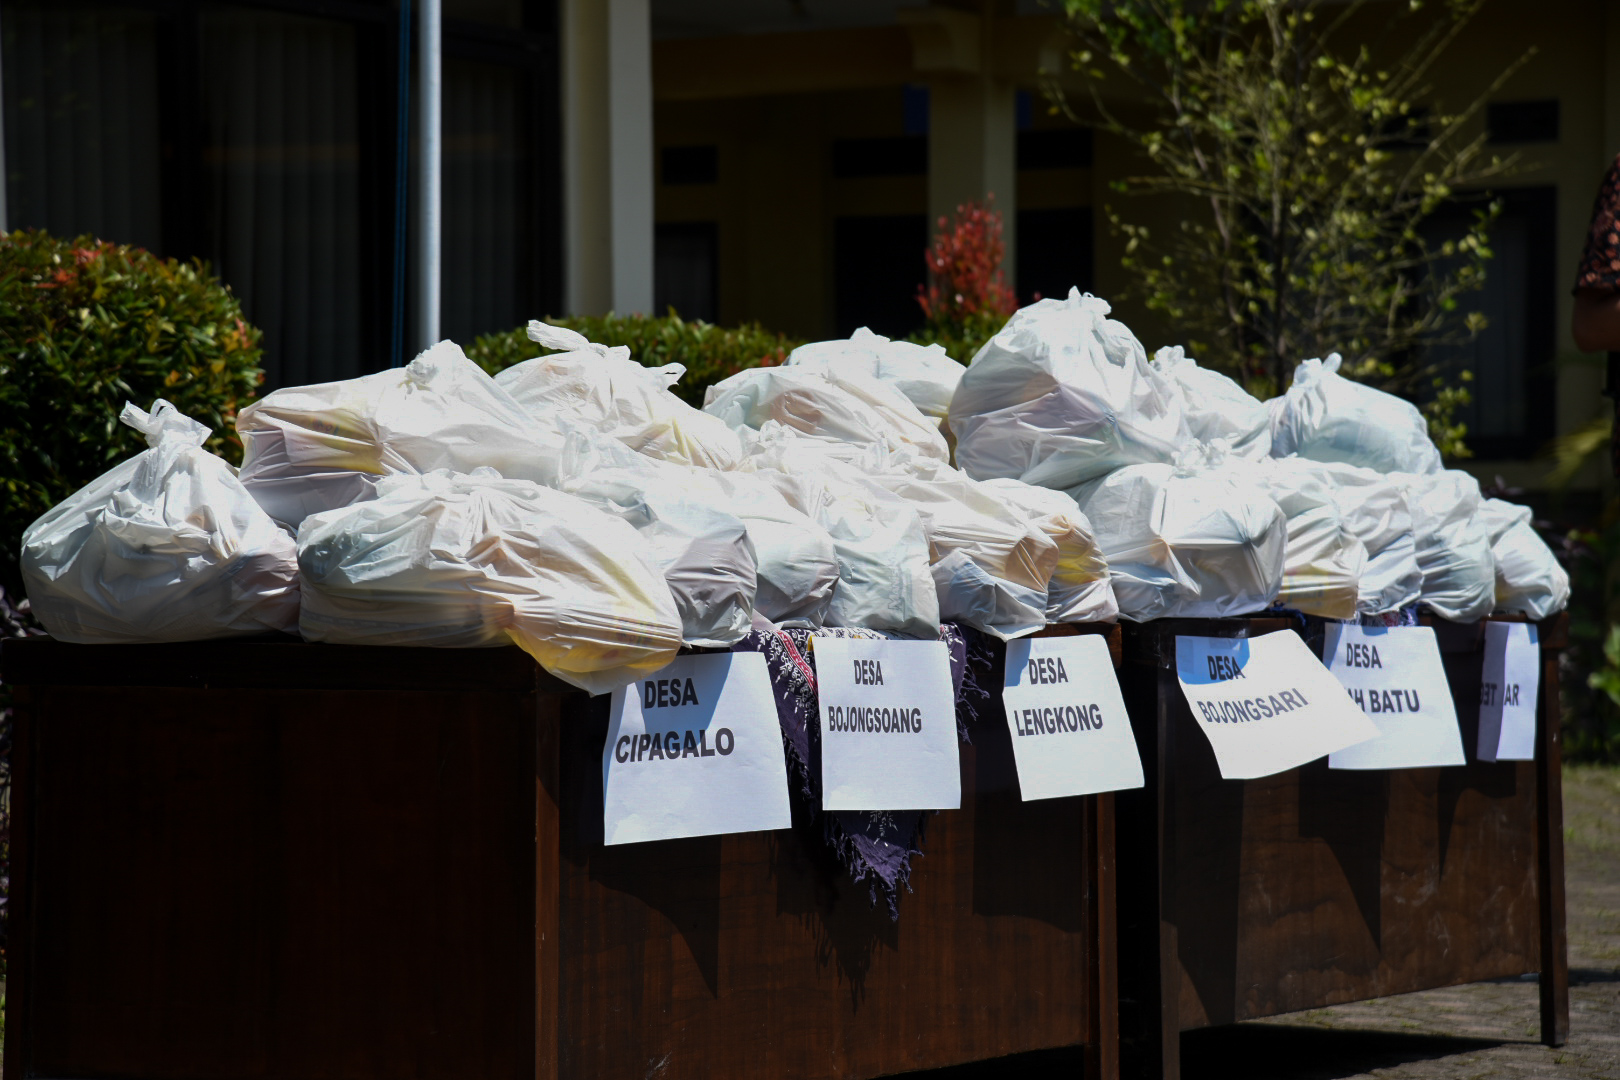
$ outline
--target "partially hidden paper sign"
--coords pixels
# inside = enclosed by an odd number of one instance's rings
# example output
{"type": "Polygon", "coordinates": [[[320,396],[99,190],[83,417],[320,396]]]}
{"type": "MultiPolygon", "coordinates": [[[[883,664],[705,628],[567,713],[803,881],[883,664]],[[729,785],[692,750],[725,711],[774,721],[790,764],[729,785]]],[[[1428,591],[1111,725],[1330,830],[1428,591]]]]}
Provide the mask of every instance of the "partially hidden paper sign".
{"type": "Polygon", "coordinates": [[[1007,644],[1003,697],[1022,797],[1025,801],[1142,787],[1144,781],[1140,758],[1105,638],[1097,634],[1064,637],[1016,639],[1007,644]]]}
{"type": "Polygon", "coordinates": [[[1323,650],[1329,667],[1353,701],[1379,729],[1379,736],[1330,755],[1329,767],[1339,769],[1392,769],[1466,764],[1455,708],[1434,631],[1431,627],[1367,627],[1351,624],[1328,624],[1323,650]]]}
{"type": "Polygon", "coordinates": [[[764,655],[744,652],[681,657],[651,676],[615,690],[611,696],[609,729],[603,756],[605,843],[610,845],[671,838],[787,828],[791,826],[784,748],[764,655]]]}
{"type": "Polygon", "coordinates": [[[1534,760],[1540,667],[1539,638],[1537,628],[1529,623],[1487,622],[1482,682],[1477,754],[1479,761],[1534,760]]]}
{"type": "Polygon", "coordinates": [[[1378,730],[1347,697],[1343,688],[1296,633],[1283,631],[1252,638],[1177,637],[1177,675],[1195,721],[1208,738],[1224,779],[1248,779],[1282,772],[1377,735],[1378,730]]]}
{"type": "Polygon", "coordinates": [[[946,644],[938,641],[813,637],[821,730],[821,769],[824,810],[894,810],[959,808],[961,795],[954,693],[946,644]]]}

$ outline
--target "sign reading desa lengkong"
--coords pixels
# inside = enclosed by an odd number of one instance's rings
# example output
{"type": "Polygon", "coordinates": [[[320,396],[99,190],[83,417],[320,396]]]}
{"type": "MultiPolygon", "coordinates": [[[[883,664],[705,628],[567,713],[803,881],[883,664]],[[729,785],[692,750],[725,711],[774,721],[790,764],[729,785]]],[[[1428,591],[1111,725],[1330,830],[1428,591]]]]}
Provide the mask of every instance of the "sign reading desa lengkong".
{"type": "Polygon", "coordinates": [[[1286,630],[1251,638],[1177,637],[1177,676],[1194,718],[1210,742],[1223,778],[1248,779],[1282,772],[1378,735],[1379,731],[1348,698],[1344,689],[1297,634],[1286,630]]]}
{"type": "Polygon", "coordinates": [[[1367,627],[1351,624],[1328,624],[1323,648],[1328,666],[1358,708],[1378,727],[1379,736],[1330,755],[1330,769],[1393,769],[1466,764],[1458,722],[1434,630],[1428,627],[1367,627]]]}
{"type": "Polygon", "coordinates": [[[683,656],[655,674],[613,691],[609,725],[603,756],[605,842],[610,845],[661,839],[788,828],[791,822],[783,744],[765,660],[758,652],[683,656]]]}
{"type": "Polygon", "coordinates": [[[961,795],[954,691],[946,643],[938,641],[813,637],[821,729],[821,769],[824,810],[958,809],[961,795]]]}
{"type": "Polygon", "coordinates": [[[1007,644],[1003,697],[1022,797],[1024,801],[1142,787],[1144,780],[1140,759],[1105,637],[1094,635],[1016,639],[1007,644]]]}

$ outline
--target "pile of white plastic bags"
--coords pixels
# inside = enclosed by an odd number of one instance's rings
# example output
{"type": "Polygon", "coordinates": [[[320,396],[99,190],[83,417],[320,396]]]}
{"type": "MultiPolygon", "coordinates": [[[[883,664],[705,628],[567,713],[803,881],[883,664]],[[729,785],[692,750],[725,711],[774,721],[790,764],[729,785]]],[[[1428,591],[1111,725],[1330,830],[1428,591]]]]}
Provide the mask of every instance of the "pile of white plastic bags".
{"type": "Polygon", "coordinates": [[[516,643],[568,683],[598,693],[665,665],[682,646],[729,647],[758,625],[859,627],[930,638],[949,620],[1010,640],[1052,623],[1239,615],[1277,606],[1337,620],[1382,615],[1422,602],[1443,618],[1468,621],[1497,610],[1545,617],[1568,602],[1568,579],[1520,507],[1486,498],[1467,474],[1445,470],[1414,406],[1338,375],[1338,357],[1303,361],[1284,395],[1266,403],[1172,347],[1148,354],[1104,301],[1077,292],[1022,308],[965,368],[942,351],[867,332],[795,349],[784,366],[748,369],[709,388],[702,411],[672,394],[681,365],[653,369],[565,328],[531,322],[529,336],[553,352],[489,376],[448,341],[399,368],[347,381],[277,390],[242,411],[236,424],[246,452],[240,471],[202,448],[210,432],[160,401],[149,415],[130,405],[123,419],[146,433],[150,447],[53,508],[24,535],[23,565],[31,601],[50,632],[72,642],[177,641],[281,631],[332,643],[466,647],[516,643]]]}

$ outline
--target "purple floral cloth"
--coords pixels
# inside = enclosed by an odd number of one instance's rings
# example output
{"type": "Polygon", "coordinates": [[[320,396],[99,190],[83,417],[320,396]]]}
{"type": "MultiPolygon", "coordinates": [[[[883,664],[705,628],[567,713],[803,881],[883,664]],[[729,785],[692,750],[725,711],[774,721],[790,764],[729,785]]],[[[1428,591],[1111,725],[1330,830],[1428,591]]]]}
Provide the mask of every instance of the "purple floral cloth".
{"type": "MultiPolygon", "coordinates": [[[[897,919],[900,888],[908,888],[912,857],[919,856],[926,811],[821,811],[819,714],[812,637],[900,638],[904,635],[855,628],[785,629],[759,622],[731,651],[757,651],[765,656],[792,776],[790,792],[855,883],[867,883],[874,906],[882,896],[892,918],[897,919]]],[[[956,702],[958,737],[968,743],[970,726],[978,720],[985,703],[992,702],[1000,671],[993,670],[995,654],[988,638],[970,628],[945,623],[940,634],[948,648],[956,702]]]]}

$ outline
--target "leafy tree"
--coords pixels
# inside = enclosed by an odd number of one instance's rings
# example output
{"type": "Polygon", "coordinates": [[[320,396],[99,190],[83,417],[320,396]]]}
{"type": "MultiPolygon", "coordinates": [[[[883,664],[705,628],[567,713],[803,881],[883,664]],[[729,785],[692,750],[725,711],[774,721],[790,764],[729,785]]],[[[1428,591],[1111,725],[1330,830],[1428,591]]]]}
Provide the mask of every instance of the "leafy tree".
{"type": "Polygon", "coordinates": [[[1111,227],[1126,239],[1125,266],[1147,307],[1168,316],[1200,359],[1237,375],[1257,394],[1274,394],[1286,385],[1295,361],[1336,351],[1345,357],[1343,372],[1397,393],[1425,399],[1432,431],[1444,452],[1465,456],[1464,429],[1452,416],[1469,399],[1461,372],[1457,384],[1429,358],[1437,345],[1467,341],[1485,325],[1483,314],[1465,309],[1466,294],[1479,289],[1490,254],[1487,236],[1499,206],[1476,194],[1472,223],[1459,239],[1426,238],[1423,224],[1464,192],[1505,174],[1515,163],[1486,154],[1484,134],[1468,134],[1487,97],[1497,90],[1529,54],[1494,79],[1485,93],[1459,110],[1447,111],[1436,100],[1425,80],[1484,0],[1445,0],[1433,12],[1416,0],[1395,8],[1379,40],[1390,43],[1390,62],[1375,61],[1372,49],[1346,40],[1351,24],[1386,10],[1364,0],[1064,0],[1078,46],[1071,56],[1090,87],[1095,114],[1082,120],[1053,82],[1051,97],[1074,118],[1129,140],[1152,167],[1115,185],[1116,192],[1181,199],[1183,221],[1161,236],[1123,209],[1107,206],[1111,227]],[[1128,82],[1133,102],[1103,95],[1128,82]]]}

